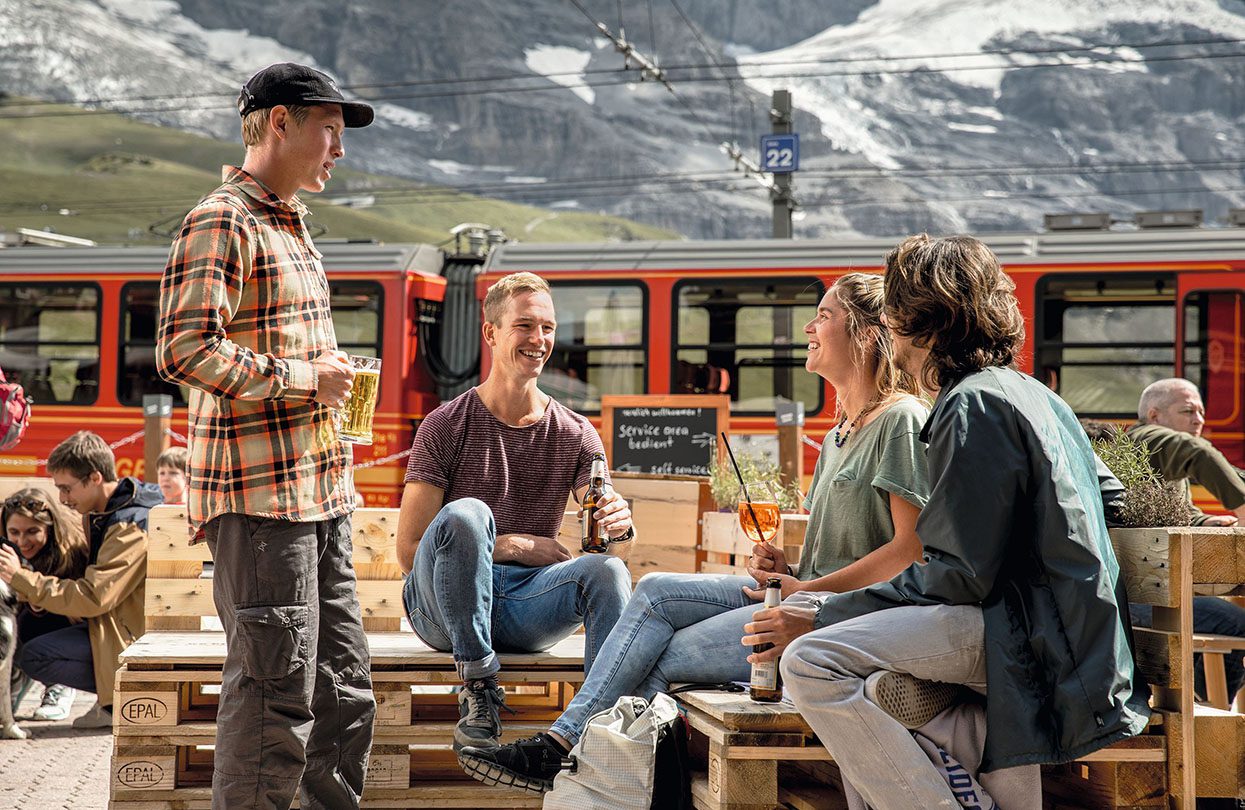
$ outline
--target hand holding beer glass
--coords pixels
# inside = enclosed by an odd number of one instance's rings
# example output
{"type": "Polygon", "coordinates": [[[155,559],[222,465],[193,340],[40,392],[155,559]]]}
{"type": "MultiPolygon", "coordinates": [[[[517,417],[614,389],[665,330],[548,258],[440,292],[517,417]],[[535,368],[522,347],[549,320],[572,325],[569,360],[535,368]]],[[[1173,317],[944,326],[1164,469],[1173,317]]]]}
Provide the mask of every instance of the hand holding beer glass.
{"type": "Polygon", "coordinates": [[[373,420],[379,392],[379,377],[381,362],[379,358],[349,355],[349,362],[355,373],[352,388],[340,414],[339,437],[342,441],[363,445],[372,445],[373,420]]]}

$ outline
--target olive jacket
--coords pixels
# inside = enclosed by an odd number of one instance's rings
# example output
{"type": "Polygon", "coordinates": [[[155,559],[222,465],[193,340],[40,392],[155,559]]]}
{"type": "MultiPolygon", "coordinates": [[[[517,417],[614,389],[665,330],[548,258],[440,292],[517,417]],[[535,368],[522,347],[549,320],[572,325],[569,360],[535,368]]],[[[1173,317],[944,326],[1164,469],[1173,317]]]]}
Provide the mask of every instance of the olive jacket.
{"type": "Polygon", "coordinates": [[[1190,481],[1203,486],[1228,509],[1234,510],[1245,503],[1245,471],[1235,468],[1218,449],[1206,439],[1159,425],[1149,424],[1129,427],[1126,434],[1135,441],[1145,444],[1149,454],[1150,465],[1165,480],[1180,485],[1187,500],[1195,512],[1192,525],[1202,525],[1208,516],[1193,505],[1190,489],[1190,481]]]}
{"type": "Polygon", "coordinates": [[[163,501],[158,487],[127,476],[119,482],[104,511],[87,516],[90,550],[86,571],[80,579],[62,579],[26,569],[15,572],[11,586],[14,592],[33,606],[55,614],[86,621],[91,645],[97,694],[101,706],[112,706],[118,657],[144,630],[144,609],[148,511],[163,501]]]}
{"type": "Polygon", "coordinates": [[[907,605],[980,604],[983,610],[987,675],[987,732],[982,771],[1027,764],[1067,762],[1141,731],[1149,720],[1148,689],[1135,679],[1126,599],[1117,592],[1118,566],[1105,525],[1093,451],[1074,414],[1063,401],[1034,379],[1009,368],[993,367],[969,374],[941,391],[921,436],[927,443],[931,496],[916,525],[926,557],[887,582],[826,598],[817,612],[817,626],[826,626],[878,610],[907,605]]]}

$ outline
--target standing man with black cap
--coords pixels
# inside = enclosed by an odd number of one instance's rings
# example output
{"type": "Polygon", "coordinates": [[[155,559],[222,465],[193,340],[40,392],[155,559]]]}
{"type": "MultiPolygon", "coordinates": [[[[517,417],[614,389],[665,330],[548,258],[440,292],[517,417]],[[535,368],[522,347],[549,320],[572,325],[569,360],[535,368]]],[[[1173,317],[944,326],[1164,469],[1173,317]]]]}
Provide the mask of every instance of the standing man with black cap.
{"type": "Polygon", "coordinates": [[[238,100],[246,152],[243,167],[224,167],[224,183],[187,214],[162,278],[157,356],[161,376],[189,388],[190,451],[188,501],[191,523],[202,528],[214,561],[214,598],[227,640],[215,751],[212,810],[289,807],[300,784],[301,808],[358,808],[376,711],[352,564],[350,515],[354,506],[351,450],[336,435],[332,414],[349,394],[354,374],[335,339],[326,277],[303,220],[308,212],[296,193],[322,191],[343,151],[343,128],[368,126],[374,115],[369,105],[346,101],[329,76],[304,66],[284,62],[264,69],[248,80],[238,100]]]}

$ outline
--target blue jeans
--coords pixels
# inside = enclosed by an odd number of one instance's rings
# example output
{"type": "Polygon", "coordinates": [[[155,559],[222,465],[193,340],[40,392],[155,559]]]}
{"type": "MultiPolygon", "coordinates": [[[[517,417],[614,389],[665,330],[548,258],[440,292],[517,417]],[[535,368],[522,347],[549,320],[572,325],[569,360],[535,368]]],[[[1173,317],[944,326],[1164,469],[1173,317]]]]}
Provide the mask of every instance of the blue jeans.
{"type": "MultiPolygon", "coordinates": [[[[46,685],[61,684],[86,692],[94,692],[96,688],[92,653],[87,622],[79,622],[64,628],[40,635],[24,643],[18,652],[15,664],[31,678],[46,685]]],[[[101,701],[101,705],[111,706],[113,695],[106,695],[101,701]]]]}
{"type": "MultiPolygon", "coordinates": [[[[1193,631],[1199,633],[1245,637],[1245,609],[1223,599],[1211,596],[1198,596],[1193,598],[1193,631]]],[[[1242,662],[1245,650],[1239,649],[1223,657],[1229,702],[1245,682],[1245,666],[1242,662]]],[[[1140,627],[1152,627],[1152,606],[1130,603],[1130,616],[1134,625],[1140,627]]],[[[1195,659],[1195,693],[1202,696],[1206,695],[1204,668],[1199,654],[1195,659]]]]}
{"type": "Polygon", "coordinates": [[[443,506],[426,530],[416,552],[412,570],[404,582],[403,599],[412,627],[425,643],[441,651],[452,651],[459,676],[465,681],[489,677],[501,670],[495,652],[530,652],[547,649],[583,625],[586,633],[584,666],[587,673],[630,596],[630,576],[622,559],[606,555],[589,555],[539,568],[491,562],[497,534],[490,507],[477,499],[458,499],[443,506]]]}
{"type": "Polygon", "coordinates": [[[746,659],[752,650],[740,644],[744,626],[761,605],[745,596],[741,588],[757,584],[747,576],[651,573],[644,576],[619,620],[601,650],[601,665],[592,671],[564,713],[553,724],[551,728],[574,745],[592,714],[611,708],[619,696],[635,695],[650,699],[658,692],[667,691],[671,683],[689,681],[722,682],[748,680],[751,668],[746,659]]]}

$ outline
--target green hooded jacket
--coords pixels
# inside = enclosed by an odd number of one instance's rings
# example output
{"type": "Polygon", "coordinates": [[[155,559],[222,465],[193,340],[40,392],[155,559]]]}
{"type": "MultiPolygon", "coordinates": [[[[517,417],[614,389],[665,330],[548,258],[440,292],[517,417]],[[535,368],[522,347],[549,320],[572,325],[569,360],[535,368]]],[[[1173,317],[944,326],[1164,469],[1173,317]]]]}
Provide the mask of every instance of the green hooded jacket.
{"type": "Polygon", "coordinates": [[[1071,408],[1036,380],[1009,368],[993,367],[969,374],[941,391],[924,429],[931,486],[929,501],[916,524],[926,557],[887,582],[826,598],[818,611],[819,628],[882,609],[909,605],[980,604],[983,608],[987,673],[987,734],[981,770],[1073,760],[1144,729],[1149,718],[1147,686],[1135,678],[1126,600],[1117,588],[1118,566],[1105,525],[1093,451],[1071,408]]]}

